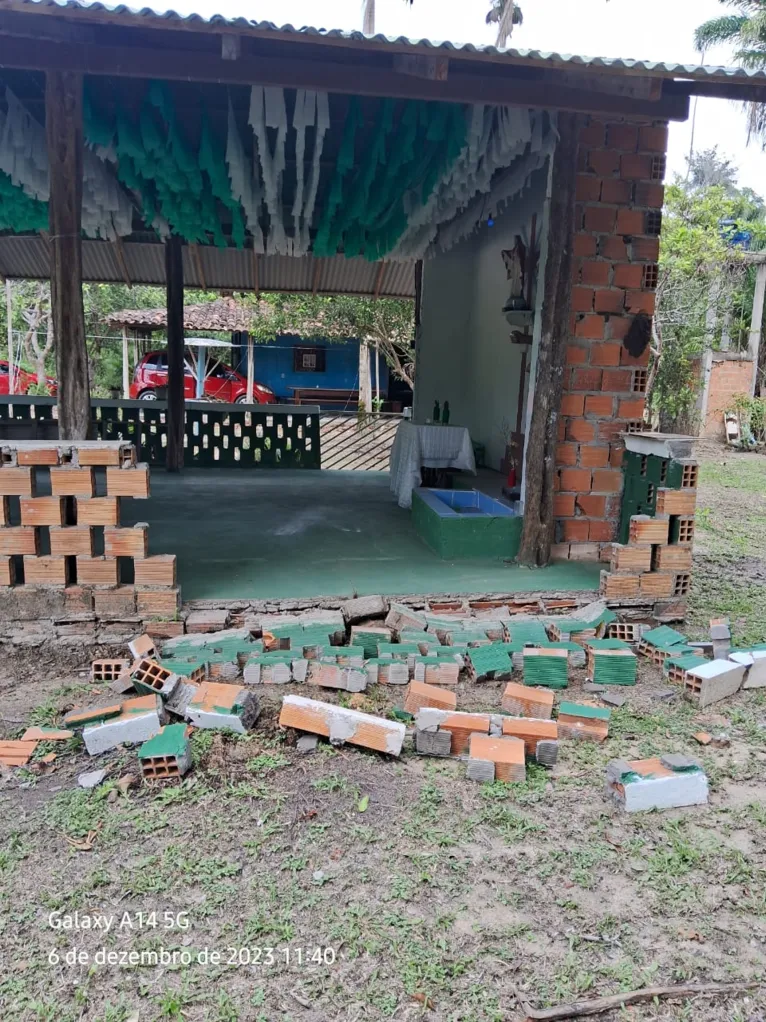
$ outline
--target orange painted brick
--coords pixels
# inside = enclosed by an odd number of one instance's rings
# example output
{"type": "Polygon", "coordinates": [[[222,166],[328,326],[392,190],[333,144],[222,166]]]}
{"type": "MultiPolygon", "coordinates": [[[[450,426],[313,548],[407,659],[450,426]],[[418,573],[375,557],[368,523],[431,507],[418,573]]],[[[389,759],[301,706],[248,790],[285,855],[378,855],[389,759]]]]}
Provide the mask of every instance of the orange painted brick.
{"type": "Polygon", "coordinates": [[[584,411],[586,415],[594,415],[600,417],[611,417],[614,412],[614,398],[610,396],[601,394],[590,394],[585,397],[584,411]]]}
{"type": "Polygon", "coordinates": [[[592,175],[584,174],[578,174],[576,182],[576,197],[577,201],[599,201],[601,194],[601,183],[599,178],[592,175]]]}
{"type": "Polygon", "coordinates": [[[589,537],[589,521],[583,518],[576,518],[572,519],[564,519],[562,523],[562,529],[563,539],[567,542],[573,543],[582,542],[587,542],[589,537]]]}
{"type": "Polygon", "coordinates": [[[11,556],[0,556],[0,587],[6,587],[14,585],[16,581],[15,563],[11,556]]]}
{"type": "Polygon", "coordinates": [[[556,722],[550,719],[535,719],[524,717],[504,717],[502,723],[502,735],[518,739],[524,743],[526,755],[534,756],[537,750],[537,743],[541,740],[558,740],[558,727],[556,722]]]}
{"type": "Polygon", "coordinates": [[[140,462],[135,467],[123,468],[107,467],[106,473],[107,487],[108,496],[131,497],[142,499],[148,498],[150,493],[149,465],[140,462]]]}
{"type": "Polygon", "coordinates": [[[562,395],[560,410],[561,415],[578,416],[583,414],[584,404],[584,397],[580,394],[573,394],[570,393],[562,395]]]}
{"type": "Polygon", "coordinates": [[[602,390],[608,392],[622,392],[624,393],[632,391],[632,370],[626,369],[603,369],[602,390]]]}
{"type": "Polygon", "coordinates": [[[639,420],[643,418],[645,407],[645,397],[622,400],[619,402],[618,417],[630,420],[639,420]]]}
{"type": "Polygon", "coordinates": [[[76,561],[77,579],[80,585],[93,585],[116,586],[118,581],[118,563],[116,558],[78,556],[76,561]]]}
{"type": "Polygon", "coordinates": [[[553,500],[553,512],[555,517],[573,517],[575,513],[575,495],[566,493],[555,493],[553,500]]]}
{"type": "Polygon", "coordinates": [[[36,555],[39,551],[39,544],[38,529],[31,527],[20,526],[22,527],[5,527],[0,529],[0,555],[36,555]]]}
{"type": "Polygon", "coordinates": [[[609,599],[636,598],[639,594],[639,575],[615,574],[602,571],[600,589],[601,594],[609,599]]]}
{"type": "Polygon", "coordinates": [[[102,467],[115,466],[121,466],[135,463],[135,453],[131,446],[126,445],[121,448],[110,446],[77,447],[77,461],[80,466],[98,466],[102,467]]]}
{"type": "Polygon", "coordinates": [[[597,249],[596,239],[593,235],[584,233],[578,233],[574,235],[573,244],[573,253],[575,257],[591,257],[596,255],[597,249]]]}
{"type": "Polygon", "coordinates": [[[617,468],[621,468],[624,460],[624,449],[620,447],[614,446],[610,448],[610,458],[609,462],[611,467],[617,468]]]}
{"type": "Polygon", "coordinates": [[[575,327],[575,336],[587,339],[597,340],[603,338],[604,334],[605,321],[603,316],[599,315],[585,315],[582,319],[578,320],[575,327]]]}
{"type": "Polygon", "coordinates": [[[55,447],[26,449],[22,448],[17,450],[17,464],[20,466],[48,466],[59,465],[59,450],[55,447]]]}
{"type": "Polygon", "coordinates": [[[26,765],[37,747],[38,743],[34,741],[14,740],[0,741],[0,764],[7,767],[20,767],[26,765]]]}
{"type": "Polygon", "coordinates": [[[630,522],[629,539],[631,544],[656,544],[667,545],[669,534],[669,518],[655,518],[642,515],[631,517],[630,522]]]}
{"type": "Polygon", "coordinates": [[[457,696],[455,692],[420,682],[412,681],[408,688],[404,704],[405,711],[415,714],[418,710],[429,707],[451,711],[456,709],[457,696]]]}
{"type": "Polygon", "coordinates": [[[583,445],[580,449],[579,458],[581,467],[593,468],[605,467],[609,462],[609,447],[605,445],[601,446],[595,445],[583,445]]]}
{"type": "Polygon", "coordinates": [[[506,687],[503,694],[501,704],[503,711],[517,717],[527,717],[541,719],[551,719],[554,702],[554,694],[552,690],[510,682],[506,687]]]}
{"type": "Polygon", "coordinates": [[[639,288],[642,286],[643,274],[643,266],[635,264],[622,264],[615,267],[614,274],[614,286],[622,288],[639,288]]]}
{"type": "Polygon", "coordinates": [[[616,233],[624,236],[628,235],[643,234],[644,232],[645,215],[643,211],[627,209],[619,209],[617,214],[616,233]]]}
{"type": "Polygon", "coordinates": [[[68,526],[51,528],[49,533],[50,537],[50,553],[55,556],[69,556],[76,555],[93,556],[93,536],[91,527],[68,526]]]}
{"type": "Polygon", "coordinates": [[[163,620],[170,619],[177,615],[180,604],[180,592],[178,588],[163,590],[146,590],[138,589],[136,593],[137,613],[143,617],[148,618],[157,618],[163,620]]]}
{"type": "Polygon", "coordinates": [[[604,233],[608,234],[614,231],[616,219],[616,210],[612,207],[597,205],[590,205],[585,208],[584,221],[583,220],[585,230],[600,233],[604,233]]]}
{"type": "Polygon", "coordinates": [[[54,497],[70,496],[91,497],[95,494],[95,481],[93,469],[89,467],[81,468],[69,466],[62,466],[50,468],[51,492],[54,497]]]}
{"type": "MultiPolygon", "coordinates": [[[[588,168],[601,177],[608,177],[617,173],[620,165],[620,154],[613,150],[603,149],[592,149],[588,155],[588,168]]],[[[588,228],[596,230],[607,230],[610,228],[588,228]]]]}
{"type": "Polygon", "coordinates": [[[136,596],[134,587],[129,585],[118,585],[115,589],[94,590],[94,612],[98,618],[119,618],[133,616],[136,612],[136,596]]]}
{"type": "Polygon", "coordinates": [[[51,556],[24,556],[24,578],[26,584],[33,585],[65,586],[70,583],[68,558],[51,556]]]}
{"type": "Polygon", "coordinates": [[[628,317],[624,315],[612,315],[609,320],[606,336],[611,340],[624,341],[625,338],[632,322],[632,317],[628,317]]]}
{"type": "Polygon", "coordinates": [[[571,303],[571,309],[575,312],[589,312],[593,310],[594,292],[592,288],[580,286],[576,286],[572,288],[571,303]]]}
{"type": "Polygon", "coordinates": [[[18,467],[5,465],[0,470],[0,495],[9,496],[32,497],[35,492],[35,483],[34,470],[30,467],[18,467]]]}
{"type": "Polygon", "coordinates": [[[572,492],[576,492],[589,491],[591,487],[592,474],[589,470],[581,468],[563,468],[560,473],[562,490],[572,492]]]}
{"type": "Polygon", "coordinates": [[[614,443],[619,442],[621,438],[621,433],[626,430],[626,424],[623,420],[614,419],[612,420],[599,420],[597,424],[599,438],[614,443]]]}
{"type": "Polygon", "coordinates": [[[593,543],[610,543],[616,538],[616,523],[609,520],[591,520],[589,524],[589,540],[593,543]]]}
{"type": "Polygon", "coordinates": [[[610,235],[600,239],[599,251],[602,257],[616,262],[628,260],[629,255],[628,248],[623,238],[615,235],[610,235]]]}
{"type": "Polygon", "coordinates": [[[612,572],[621,573],[638,573],[650,571],[652,560],[652,546],[648,544],[640,545],[631,545],[613,544],[611,554],[610,568],[612,572]]]}
{"type": "Polygon", "coordinates": [[[572,391],[597,391],[601,389],[602,379],[602,370],[597,368],[587,368],[583,369],[577,368],[572,370],[569,389],[572,391]]]}
{"type": "Polygon", "coordinates": [[[697,494],[696,490],[684,489],[677,490],[673,489],[660,488],[657,492],[657,514],[676,515],[691,515],[695,512],[697,494]]]}
{"type": "MultiPolygon", "coordinates": [[[[581,715],[574,711],[574,704],[572,713],[559,713],[558,720],[559,734],[561,738],[587,740],[602,742],[608,737],[608,720],[602,719],[596,719],[587,715],[581,715]]],[[[594,704],[580,704],[584,707],[594,704]]]]}
{"type": "Polygon", "coordinates": [[[568,345],[566,351],[566,363],[569,365],[582,364],[587,363],[588,359],[589,351],[587,347],[568,345]]]}
{"type": "Polygon", "coordinates": [[[581,128],[579,137],[580,147],[602,148],[605,142],[606,127],[604,123],[591,119],[588,123],[581,128]]]}
{"type": "Polygon", "coordinates": [[[651,316],[655,314],[656,300],[656,296],[654,292],[650,291],[645,291],[631,290],[626,292],[625,306],[628,311],[633,314],[641,312],[651,316]]]}
{"type": "Polygon", "coordinates": [[[630,183],[617,178],[603,179],[601,187],[601,201],[604,203],[620,205],[627,204],[631,198],[631,187],[630,183]]]}
{"type": "Polygon", "coordinates": [[[649,572],[640,575],[640,593],[659,599],[669,598],[673,594],[674,582],[674,575],[669,573],[649,572]]]}
{"type": "Polygon", "coordinates": [[[632,180],[651,180],[652,161],[651,157],[642,155],[626,154],[620,158],[620,174],[622,178],[632,180]]]}
{"type": "Polygon", "coordinates": [[[470,739],[469,752],[470,758],[489,761],[495,763],[495,779],[507,782],[522,782],[526,779],[525,756],[525,749],[524,742],[510,737],[494,737],[477,734],[473,734],[470,739]]]}
{"type": "Polygon", "coordinates": [[[618,366],[620,363],[620,357],[621,345],[606,342],[591,346],[591,364],[603,366],[618,366]]]}
{"type": "Polygon", "coordinates": [[[606,511],[606,497],[602,495],[596,495],[588,493],[579,493],[576,497],[576,505],[583,515],[593,518],[604,518],[606,511]]]}
{"type": "Polygon", "coordinates": [[[639,238],[633,237],[631,244],[631,257],[634,261],[641,262],[656,263],[659,258],[659,237],[643,237],[639,238]]]}
{"type": "Polygon", "coordinates": [[[289,727],[382,752],[399,756],[405,734],[405,727],[400,723],[338,706],[293,695],[284,696],[279,722],[282,727],[289,727]]]}
{"type": "Polygon", "coordinates": [[[635,200],[637,205],[659,210],[663,207],[665,189],[661,183],[638,182],[635,186],[635,200]]]}
{"type": "Polygon", "coordinates": [[[6,496],[0,496],[0,526],[6,526],[10,525],[10,507],[9,498],[6,496]]]}
{"type": "Polygon", "coordinates": [[[638,126],[631,123],[613,123],[608,126],[607,133],[607,144],[612,148],[626,152],[635,152],[638,146],[638,126]]]}
{"type": "Polygon", "coordinates": [[[20,512],[22,525],[37,526],[62,526],[64,522],[64,499],[57,497],[38,497],[34,498],[20,498],[20,512]]]}
{"type": "Polygon", "coordinates": [[[664,572],[687,571],[692,568],[692,548],[675,545],[655,547],[655,562],[657,570],[664,572]]]}
{"type": "Polygon", "coordinates": [[[578,445],[575,443],[559,443],[556,448],[556,466],[573,466],[577,464],[578,452],[578,445]]]}
{"type": "Polygon", "coordinates": [[[642,151],[660,154],[666,153],[668,142],[668,129],[667,125],[645,125],[640,127],[639,132],[639,143],[638,148],[642,151]]]}
{"type": "Polygon", "coordinates": [[[606,288],[602,289],[596,289],[594,297],[594,308],[597,313],[620,313],[624,310],[625,302],[625,296],[622,290],[611,288],[606,288]]]}
{"type": "Polygon", "coordinates": [[[134,578],[136,586],[176,586],[176,555],[155,555],[144,559],[136,560],[134,564],[134,578]]]}
{"type": "Polygon", "coordinates": [[[606,493],[621,492],[623,484],[623,478],[621,472],[609,469],[596,469],[593,472],[592,491],[598,493],[606,493]]]}
{"type": "Polygon", "coordinates": [[[622,366],[639,367],[644,367],[649,364],[650,354],[650,349],[648,345],[645,350],[640,356],[634,357],[623,347],[620,354],[620,362],[622,366]]]}
{"type": "Polygon", "coordinates": [[[489,715],[474,713],[463,713],[457,712],[449,715],[439,725],[439,729],[451,733],[451,754],[456,756],[463,755],[468,752],[471,735],[476,733],[488,735],[490,728],[490,719],[489,715]]]}
{"type": "Polygon", "coordinates": [[[610,279],[611,265],[605,261],[587,261],[582,264],[581,271],[581,277],[582,283],[594,286],[608,286],[610,279]]]}
{"type": "Polygon", "coordinates": [[[123,557],[144,558],[148,556],[148,526],[141,524],[131,528],[107,527],[104,531],[104,551],[107,557],[123,557]]]}
{"type": "Polygon", "coordinates": [[[76,503],[76,520],[78,525],[99,526],[118,526],[120,522],[120,497],[95,497],[90,499],[77,498],[76,503]]]}
{"type": "Polygon", "coordinates": [[[582,443],[588,443],[594,439],[595,433],[595,428],[593,423],[581,418],[573,418],[568,421],[566,428],[566,438],[571,441],[576,441],[582,443]]]}

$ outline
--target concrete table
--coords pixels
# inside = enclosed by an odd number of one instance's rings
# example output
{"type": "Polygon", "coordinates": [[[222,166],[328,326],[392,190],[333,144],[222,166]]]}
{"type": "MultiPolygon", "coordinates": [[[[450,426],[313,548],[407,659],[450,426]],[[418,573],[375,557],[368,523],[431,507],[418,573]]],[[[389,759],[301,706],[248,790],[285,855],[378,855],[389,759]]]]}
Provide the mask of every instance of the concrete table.
{"type": "Polygon", "coordinates": [[[422,467],[463,470],[476,475],[475,459],[469,431],[466,427],[445,425],[420,425],[403,421],[399,426],[391,451],[390,460],[390,487],[400,507],[407,508],[411,507],[413,490],[421,486],[421,471],[422,467]]]}

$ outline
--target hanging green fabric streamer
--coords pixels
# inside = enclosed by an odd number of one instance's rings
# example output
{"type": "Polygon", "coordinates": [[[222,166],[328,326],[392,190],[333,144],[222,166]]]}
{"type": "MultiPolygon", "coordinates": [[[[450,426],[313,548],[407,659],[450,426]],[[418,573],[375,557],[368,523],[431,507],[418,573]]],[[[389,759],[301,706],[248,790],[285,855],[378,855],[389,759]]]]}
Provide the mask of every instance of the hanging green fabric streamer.
{"type": "Polygon", "coordinates": [[[32,198],[25,193],[22,188],[14,185],[10,177],[4,173],[0,171],[0,230],[10,230],[16,233],[47,230],[49,226],[47,203],[32,198]]]}

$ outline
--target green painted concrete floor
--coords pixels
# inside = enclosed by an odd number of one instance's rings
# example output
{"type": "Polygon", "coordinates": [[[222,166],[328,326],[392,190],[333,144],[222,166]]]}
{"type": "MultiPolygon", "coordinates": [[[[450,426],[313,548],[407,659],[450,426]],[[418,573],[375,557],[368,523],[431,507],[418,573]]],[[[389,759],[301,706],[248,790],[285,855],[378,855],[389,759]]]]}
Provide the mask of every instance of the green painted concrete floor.
{"type": "Polygon", "coordinates": [[[213,469],[188,469],[176,477],[155,469],[151,479],[152,497],[147,501],[124,501],[124,525],[146,520],[150,525],[150,553],[175,553],[178,558],[178,573],[183,599],[273,599],[380,594],[598,589],[600,564],[565,562],[534,570],[487,559],[448,562],[440,560],[414,533],[409,511],[399,508],[389,490],[389,473],[294,470],[223,470],[213,469]]]}

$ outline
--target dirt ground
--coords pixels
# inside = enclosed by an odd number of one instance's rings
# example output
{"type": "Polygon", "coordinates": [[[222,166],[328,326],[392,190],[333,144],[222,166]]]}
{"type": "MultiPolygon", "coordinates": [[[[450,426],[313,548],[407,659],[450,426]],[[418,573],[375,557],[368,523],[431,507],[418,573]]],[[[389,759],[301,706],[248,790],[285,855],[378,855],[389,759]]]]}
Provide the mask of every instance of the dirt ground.
{"type": "MultiPolygon", "coordinates": [[[[657,692],[668,687],[656,670],[642,662],[639,682],[613,717],[606,744],[567,743],[553,772],[530,766],[526,785],[472,785],[458,762],[419,758],[410,751],[392,761],[350,747],[301,756],[275,723],[283,688],[266,690],[258,727],[245,738],[196,731],[194,772],[181,784],[119,790],[117,779],[138,771],[134,750],[88,758],[75,739],[46,771],[36,766],[0,780],[0,1018],[24,1022],[160,1022],[352,1022],[392,1019],[402,1022],[513,1022],[524,1018],[513,993],[516,985],[536,1007],[654,984],[761,980],[766,962],[766,697],[750,691],[700,713],[678,698],[660,702],[657,692]],[[709,807],[628,816],[605,800],[604,764],[613,757],[633,758],[685,751],[702,759],[712,785],[709,807]],[[76,787],[80,771],[107,768],[108,780],[91,793],[76,787]],[[728,748],[701,748],[692,737],[700,729],[729,735],[728,748]],[[74,926],[93,919],[112,921],[109,930],[74,926]]],[[[705,452],[690,635],[715,611],[731,615],[738,640],[765,640],[766,458],[705,452]]],[[[17,737],[29,723],[55,723],[68,706],[100,698],[86,672],[93,651],[85,649],[63,661],[38,650],[0,661],[0,737],[17,737]]],[[[765,1022],[766,992],[756,989],[737,996],[645,1005],[598,1016],[606,1021],[765,1022]]],[[[458,705],[468,709],[497,710],[501,683],[459,686],[458,705]]],[[[380,713],[403,701],[402,691],[375,689],[365,707],[380,713]]],[[[577,699],[585,672],[576,672],[569,694],[577,699]]]]}

